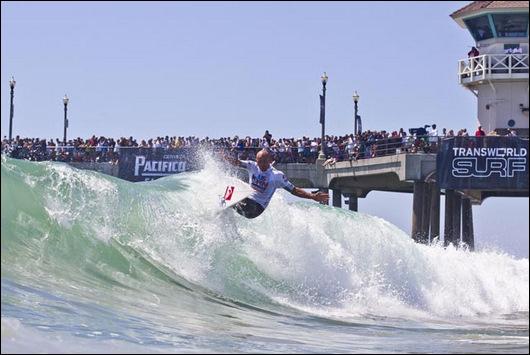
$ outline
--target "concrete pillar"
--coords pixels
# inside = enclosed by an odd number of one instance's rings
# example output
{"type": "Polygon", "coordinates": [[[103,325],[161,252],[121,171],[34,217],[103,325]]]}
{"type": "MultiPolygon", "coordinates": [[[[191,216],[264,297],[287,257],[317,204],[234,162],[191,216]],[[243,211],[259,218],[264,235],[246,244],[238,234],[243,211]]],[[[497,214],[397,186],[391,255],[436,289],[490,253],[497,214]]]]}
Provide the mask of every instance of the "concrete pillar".
{"type": "Polygon", "coordinates": [[[460,194],[456,193],[455,194],[453,202],[453,220],[452,218],[453,226],[453,237],[454,245],[459,245],[459,244],[461,240],[461,228],[462,206],[462,199],[460,194]]]}
{"type": "Polygon", "coordinates": [[[412,237],[414,241],[418,242],[422,242],[422,207],[424,199],[425,183],[423,182],[415,182],[413,189],[413,202],[412,225],[412,237]]]}
{"type": "Polygon", "coordinates": [[[454,244],[453,237],[453,219],[454,199],[455,191],[447,189],[445,192],[445,211],[444,234],[444,246],[448,246],[451,242],[454,244]]]}
{"type": "Polygon", "coordinates": [[[462,241],[468,246],[470,250],[474,250],[474,231],[473,226],[472,207],[471,200],[465,197],[462,201],[462,241]]]}
{"type": "Polygon", "coordinates": [[[354,211],[357,212],[358,210],[358,196],[352,193],[348,195],[349,199],[349,203],[348,208],[350,211],[354,211]]]}
{"type": "Polygon", "coordinates": [[[421,242],[425,244],[429,243],[429,238],[431,207],[432,184],[425,183],[424,187],[422,207],[422,211],[421,234],[421,242]]]}
{"type": "Polygon", "coordinates": [[[432,186],[431,197],[431,210],[430,233],[430,242],[432,243],[434,239],[440,237],[440,191],[437,184],[435,182],[432,186]]]}
{"type": "Polygon", "coordinates": [[[332,199],[332,203],[334,207],[338,207],[341,208],[342,206],[342,195],[341,190],[337,189],[333,189],[332,199]]]}

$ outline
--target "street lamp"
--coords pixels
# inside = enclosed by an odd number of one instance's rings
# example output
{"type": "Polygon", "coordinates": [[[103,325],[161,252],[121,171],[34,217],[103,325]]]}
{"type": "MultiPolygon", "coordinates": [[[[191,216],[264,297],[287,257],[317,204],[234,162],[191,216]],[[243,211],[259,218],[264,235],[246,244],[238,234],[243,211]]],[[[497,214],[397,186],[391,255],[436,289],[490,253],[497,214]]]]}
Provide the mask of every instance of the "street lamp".
{"type": "Polygon", "coordinates": [[[318,159],[320,159],[325,160],[326,156],[325,155],[324,138],[325,140],[325,104],[326,90],[326,86],[328,79],[326,72],[324,72],[321,77],[321,81],[323,86],[323,95],[320,95],[320,122],[322,126],[321,141],[321,151],[320,151],[318,159]]]}
{"type": "Polygon", "coordinates": [[[10,88],[11,99],[10,100],[10,112],[9,131],[9,141],[11,141],[12,137],[12,124],[14,109],[13,99],[14,97],[14,90],[16,83],[13,76],[12,77],[9,82],[10,88]]]}
{"type": "Polygon", "coordinates": [[[358,134],[358,122],[359,118],[357,114],[358,110],[358,104],[360,96],[358,95],[357,91],[354,91],[353,97],[354,105],[354,136],[358,134]]]}
{"type": "Polygon", "coordinates": [[[67,129],[68,125],[67,114],[67,107],[69,100],[69,99],[65,93],[64,99],[63,97],[64,109],[64,131],[63,140],[63,144],[66,145],[67,129]]]}

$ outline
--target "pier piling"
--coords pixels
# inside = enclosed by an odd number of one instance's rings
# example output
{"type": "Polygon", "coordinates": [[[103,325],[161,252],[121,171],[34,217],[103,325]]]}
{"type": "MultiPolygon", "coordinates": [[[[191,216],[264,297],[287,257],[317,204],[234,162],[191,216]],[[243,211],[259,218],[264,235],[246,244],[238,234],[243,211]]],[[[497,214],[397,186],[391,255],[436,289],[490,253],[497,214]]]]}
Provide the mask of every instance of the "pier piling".
{"type": "Polygon", "coordinates": [[[342,206],[342,194],[340,189],[333,189],[332,199],[332,203],[333,207],[337,207],[341,208],[342,206]]]}
{"type": "Polygon", "coordinates": [[[432,184],[428,183],[424,183],[423,202],[422,210],[421,235],[421,242],[425,244],[429,243],[429,234],[430,226],[431,208],[432,188],[432,184]]]}
{"type": "Polygon", "coordinates": [[[434,239],[440,237],[440,191],[436,183],[433,183],[431,187],[431,207],[430,230],[430,242],[432,243],[434,239]]]}
{"type": "Polygon", "coordinates": [[[461,228],[462,206],[462,198],[460,194],[456,192],[453,199],[453,215],[452,219],[453,227],[452,232],[453,230],[453,245],[458,246],[461,240],[461,228]]]}
{"type": "Polygon", "coordinates": [[[351,211],[353,211],[357,212],[358,210],[358,196],[352,193],[347,195],[349,199],[348,209],[351,211]]]}
{"type": "Polygon", "coordinates": [[[454,190],[447,189],[445,192],[445,211],[444,234],[444,246],[448,246],[451,242],[454,244],[453,239],[453,223],[454,197],[455,193],[454,190]]]}
{"type": "Polygon", "coordinates": [[[413,204],[412,227],[412,238],[417,242],[422,242],[422,227],[423,205],[425,190],[425,182],[415,182],[413,189],[413,204]]]}
{"type": "Polygon", "coordinates": [[[462,201],[462,242],[469,246],[469,250],[474,250],[474,237],[473,226],[472,207],[471,200],[465,197],[462,201]]]}

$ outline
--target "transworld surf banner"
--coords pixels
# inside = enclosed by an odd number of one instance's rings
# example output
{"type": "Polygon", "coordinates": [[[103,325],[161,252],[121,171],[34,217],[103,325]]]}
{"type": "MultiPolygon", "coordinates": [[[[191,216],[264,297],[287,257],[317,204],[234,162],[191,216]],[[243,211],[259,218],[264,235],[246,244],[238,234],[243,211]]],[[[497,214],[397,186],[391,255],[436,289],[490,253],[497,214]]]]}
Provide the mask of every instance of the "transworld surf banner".
{"type": "Polygon", "coordinates": [[[157,148],[121,148],[119,160],[119,172],[118,176],[123,179],[134,182],[151,180],[174,174],[197,169],[198,167],[196,156],[197,149],[191,148],[171,149],[157,148]]]}
{"type": "Polygon", "coordinates": [[[528,158],[529,140],[516,137],[454,137],[443,141],[437,156],[437,171],[439,187],[443,189],[474,189],[489,190],[493,189],[510,190],[529,190],[529,163],[528,158]]]}

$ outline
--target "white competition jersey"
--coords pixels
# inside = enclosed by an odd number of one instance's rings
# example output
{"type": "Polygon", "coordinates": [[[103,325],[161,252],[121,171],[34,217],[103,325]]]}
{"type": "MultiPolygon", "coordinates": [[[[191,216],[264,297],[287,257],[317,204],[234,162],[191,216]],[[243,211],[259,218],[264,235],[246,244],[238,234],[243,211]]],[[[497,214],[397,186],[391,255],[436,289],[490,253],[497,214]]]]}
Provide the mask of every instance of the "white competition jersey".
{"type": "Polygon", "coordinates": [[[294,185],[288,181],[283,172],[282,172],[271,167],[265,172],[261,171],[256,162],[245,160],[241,160],[241,166],[247,170],[249,174],[249,183],[254,190],[249,197],[257,202],[265,208],[267,207],[274,193],[277,188],[283,188],[290,192],[294,190],[294,185]]]}

